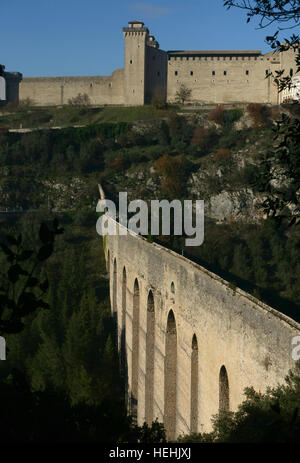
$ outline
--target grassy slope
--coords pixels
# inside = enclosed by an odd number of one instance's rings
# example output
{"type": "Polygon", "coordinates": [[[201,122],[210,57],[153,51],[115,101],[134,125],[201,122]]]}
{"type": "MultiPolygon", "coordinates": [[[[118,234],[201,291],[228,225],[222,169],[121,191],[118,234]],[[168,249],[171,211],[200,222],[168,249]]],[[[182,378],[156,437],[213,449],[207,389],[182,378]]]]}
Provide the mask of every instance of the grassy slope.
{"type": "Polygon", "coordinates": [[[20,128],[55,127],[81,125],[104,122],[130,122],[138,120],[149,120],[164,117],[168,114],[168,110],[161,109],[157,109],[152,106],[126,107],[110,107],[94,108],[84,107],[80,108],[71,106],[60,106],[56,107],[33,107],[29,108],[25,107],[21,107],[11,110],[9,107],[0,113],[0,128],[7,128],[16,129],[20,128]]]}

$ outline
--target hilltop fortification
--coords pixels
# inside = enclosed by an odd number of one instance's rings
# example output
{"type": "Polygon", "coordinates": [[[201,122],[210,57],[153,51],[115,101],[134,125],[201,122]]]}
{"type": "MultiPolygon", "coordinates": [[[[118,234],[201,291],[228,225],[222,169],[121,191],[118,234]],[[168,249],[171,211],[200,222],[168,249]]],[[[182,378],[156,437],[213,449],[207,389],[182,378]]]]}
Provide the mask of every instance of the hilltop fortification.
{"type": "Polygon", "coordinates": [[[208,103],[221,103],[254,102],[278,104],[281,97],[272,81],[272,77],[266,77],[271,72],[278,71],[284,69],[287,73],[296,72],[295,56],[292,51],[282,53],[272,52],[262,55],[261,50],[226,50],[164,51],[159,48],[159,44],[142,21],[129,21],[128,26],[122,29],[125,41],[124,58],[124,68],[115,70],[110,76],[63,77],[38,77],[24,78],[20,86],[20,99],[30,98],[38,105],[59,105],[68,103],[69,99],[81,93],[86,93],[94,105],[110,104],[119,105],[143,105],[151,102],[154,97],[171,102],[175,100],[177,91],[182,83],[192,90],[191,100],[195,102],[208,103]]]}

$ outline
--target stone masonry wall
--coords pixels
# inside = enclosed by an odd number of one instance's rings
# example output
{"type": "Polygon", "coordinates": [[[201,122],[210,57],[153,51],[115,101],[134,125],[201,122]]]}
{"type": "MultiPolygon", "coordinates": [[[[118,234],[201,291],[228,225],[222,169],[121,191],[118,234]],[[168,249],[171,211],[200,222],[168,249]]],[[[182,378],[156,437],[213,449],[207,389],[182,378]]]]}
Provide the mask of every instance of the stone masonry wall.
{"type": "Polygon", "coordinates": [[[270,103],[277,104],[277,93],[271,78],[265,79],[266,71],[272,70],[275,66],[269,59],[262,56],[254,57],[207,56],[195,57],[176,57],[170,56],[168,63],[168,101],[174,101],[176,93],[180,85],[184,84],[192,90],[191,100],[210,103],[251,102],[270,103]]]}
{"type": "Polygon", "coordinates": [[[87,93],[93,105],[102,104],[124,104],[124,88],[123,83],[124,69],[119,69],[113,72],[111,76],[58,77],[25,77],[20,85],[20,100],[28,98],[33,99],[38,106],[56,105],[67,104],[69,99],[75,97],[80,93],[82,94],[87,93]]]}
{"type": "Polygon", "coordinates": [[[138,423],[142,424],[145,419],[146,351],[147,327],[147,303],[149,291],[153,293],[155,323],[154,338],[154,363],[153,418],[164,422],[165,406],[164,400],[165,372],[166,332],[168,316],[172,310],[175,317],[177,340],[176,404],[176,435],[189,433],[191,420],[191,377],[192,341],[195,334],[198,345],[198,431],[209,431],[211,427],[211,417],[218,412],[219,402],[219,378],[221,366],[225,366],[228,376],[230,410],[235,410],[244,398],[243,393],[245,387],[252,386],[259,391],[265,391],[267,386],[275,386],[279,383],[283,383],[287,373],[294,365],[291,341],[293,336],[300,334],[300,325],[291,319],[264,304],[238,288],[234,290],[230,288],[228,283],[202,267],[175,253],[150,242],[139,236],[131,233],[126,236],[106,236],[105,241],[106,258],[109,259],[108,267],[117,269],[115,275],[110,270],[110,283],[111,299],[114,303],[117,314],[120,336],[122,327],[122,305],[124,308],[124,288],[122,289],[122,277],[125,267],[126,273],[126,314],[125,318],[126,346],[126,360],[130,394],[132,377],[132,353],[136,346],[132,344],[133,296],[135,280],[138,281],[140,298],[139,319],[138,380],[137,414],[138,423]],[[113,278],[116,284],[112,285],[113,278]]]}

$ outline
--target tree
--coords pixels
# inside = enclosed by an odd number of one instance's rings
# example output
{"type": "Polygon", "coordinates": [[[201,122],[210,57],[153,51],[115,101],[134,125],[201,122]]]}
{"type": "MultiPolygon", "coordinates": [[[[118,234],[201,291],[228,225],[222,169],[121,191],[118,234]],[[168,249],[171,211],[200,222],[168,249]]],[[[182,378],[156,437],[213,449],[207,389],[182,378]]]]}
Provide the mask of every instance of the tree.
{"type": "Polygon", "coordinates": [[[270,112],[268,108],[266,106],[259,103],[250,103],[247,107],[247,111],[252,121],[253,126],[257,128],[261,127],[265,127],[269,124],[269,120],[270,112]]]}
{"type": "Polygon", "coordinates": [[[288,22],[292,23],[287,25],[289,29],[291,25],[295,28],[300,22],[299,18],[300,14],[299,0],[226,0],[223,5],[228,7],[228,9],[232,7],[237,7],[247,11],[247,23],[254,17],[259,17],[259,24],[262,29],[274,23],[286,24],[288,22]]]}
{"type": "MultiPolygon", "coordinates": [[[[223,5],[229,9],[233,7],[244,9],[247,13],[247,22],[250,22],[252,18],[258,18],[260,28],[265,28],[272,25],[276,25],[277,29],[274,34],[266,37],[266,40],[274,51],[284,52],[291,49],[295,52],[295,61],[297,65],[297,72],[300,72],[300,58],[299,35],[294,34],[288,39],[284,37],[284,43],[278,40],[280,31],[296,28],[300,23],[300,11],[299,0],[226,0],[223,5]]],[[[280,91],[292,86],[292,75],[287,75],[283,77],[285,70],[276,71],[275,76],[271,73],[266,77],[274,76],[274,81],[280,91]]]]}
{"type": "Polygon", "coordinates": [[[185,184],[186,176],[185,167],[182,159],[177,157],[173,157],[167,154],[166,154],[161,157],[155,161],[155,167],[158,173],[162,177],[161,184],[161,189],[163,194],[172,199],[176,198],[180,198],[184,195],[185,191],[185,184]]]}
{"type": "Polygon", "coordinates": [[[224,116],[224,106],[220,105],[213,110],[209,112],[208,117],[209,120],[214,122],[220,125],[223,125],[225,121],[224,116]]]}
{"type": "Polygon", "coordinates": [[[63,232],[63,228],[59,228],[58,222],[55,218],[52,225],[52,229],[48,227],[46,223],[41,223],[39,235],[42,245],[36,253],[32,250],[24,248],[21,234],[17,237],[10,235],[6,235],[6,242],[0,243],[1,248],[6,257],[6,263],[4,267],[4,271],[1,275],[0,286],[0,334],[17,333],[21,331],[24,327],[23,318],[33,312],[41,308],[49,308],[49,305],[44,301],[43,297],[46,293],[49,285],[47,279],[42,281],[38,277],[38,272],[40,265],[48,259],[53,252],[55,237],[63,232]]]}
{"type": "MultiPolygon", "coordinates": [[[[26,236],[30,230],[26,230],[21,237],[7,236],[2,248],[4,257],[0,253],[0,265],[6,260],[1,276],[0,333],[9,334],[9,357],[6,362],[1,362],[0,381],[0,442],[163,442],[165,438],[163,425],[156,422],[150,427],[145,425],[140,428],[134,425],[132,418],[127,415],[123,386],[120,378],[115,326],[105,299],[99,308],[99,288],[92,288],[90,278],[91,268],[89,259],[89,276],[84,271],[84,278],[80,271],[84,263],[79,260],[77,253],[70,257],[70,247],[64,248],[69,236],[59,242],[55,253],[45,267],[46,257],[53,248],[54,237],[62,231],[56,221],[51,227],[43,224],[40,229],[41,248],[36,251],[27,251],[30,245],[25,246],[26,236]],[[11,301],[19,300],[18,293],[28,293],[22,289],[28,278],[36,278],[28,283],[28,291],[33,292],[42,302],[38,305],[52,310],[39,310],[31,296],[26,308],[31,315],[26,318],[26,324],[19,323],[11,301]],[[62,292],[73,293],[73,300],[68,300],[69,305],[73,301],[72,312],[65,318],[62,313],[62,292]],[[49,278],[49,292],[47,304],[40,293],[39,285],[45,281],[44,269],[49,278]],[[22,273],[17,282],[10,280],[21,270],[11,270],[17,263],[24,272],[33,271],[31,276],[22,273]],[[76,278],[80,278],[82,287],[79,292],[76,278]],[[11,318],[14,323],[8,324],[11,318]]],[[[24,306],[16,303],[17,309],[24,315],[24,306]]],[[[1,229],[0,236],[1,242],[4,234],[1,229]]]]}
{"type": "Polygon", "coordinates": [[[285,384],[273,388],[269,388],[265,394],[257,392],[252,388],[246,388],[245,391],[246,398],[238,408],[237,412],[223,412],[213,418],[213,432],[206,434],[195,434],[191,436],[186,436],[179,439],[180,442],[205,442],[248,443],[276,442],[281,443],[300,442],[300,418],[299,414],[300,402],[300,362],[298,361],[294,369],[290,371],[286,378],[285,384]]]}
{"type": "Polygon", "coordinates": [[[154,92],[154,95],[151,100],[151,105],[156,109],[165,109],[167,106],[166,102],[164,97],[157,92],[154,92]]]}
{"type": "Polygon", "coordinates": [[[85,92],[84,94],[78,93],[78,95],[68,100],[68,104],[72,106],[89,106],[91,103],[90,98],[85,92]]]}
{"type": "Polygon", "coordinates": [[[185,104],[185,102],[189,100],[191,96],[192,90],[188,88],[185,84],[181,84],[179,88],[176,93],[175,98],[176,96],[176,101],[180,102],[181,104],[185,104]]]}
{"type": "MultiPolygon", "coordinates": [[[[264,194],[266,198],[262,203],[262,207],[266,215],[276,218],[278,225],[287,219],[289,226],[299,222],[300,218],[299,198],[300,194],[300,150],[299,146],[300,134],[300,120],[298,115],[288,116],[283,114],[281,120],[277,122],[277,126],[275,130],[275,137],[274,150],[265,154],[253,182],[253,186],[264,194]]],[[[277,31],[266,39],[274,51],[285,52],[291,49],[295,52],[296,72],[300,72],[300,58],[299,35],[293,34],[289,39],[285,38],[283,44],[279,39],[279,33],[283,30],[294,28],[300,25],[300,9],[299,0],[226,0],[223,5],[228,8],[235,7],[247,10],[247,23],[254,17],[259,18],[259,25],[261,29],[271,25],[276,25],[277,31]]],[[[280,93],[284,88],[290,88],[292,84],[292,74],[284,76],[285,69],[283,69],[272,75],[280,93]]]]}

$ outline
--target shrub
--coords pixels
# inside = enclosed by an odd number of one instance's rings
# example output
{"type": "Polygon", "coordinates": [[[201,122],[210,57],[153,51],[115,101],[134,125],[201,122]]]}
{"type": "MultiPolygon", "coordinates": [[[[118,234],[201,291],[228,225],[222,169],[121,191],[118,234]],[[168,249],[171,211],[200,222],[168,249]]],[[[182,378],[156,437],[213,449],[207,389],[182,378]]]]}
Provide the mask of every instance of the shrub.
{"type": "Polygon", "coordinates": [[[163,120],[157,134],[157,138],[158,144],[163,145],[168,145],[170,142],[169,125],[164,121],[163,120]]]}
{"type": "Polygon", "coordinates": [[[236,109],[232,109],[224,111],[224,120],[226,125],[230,125],[237,121],[241,118],[243,114],[243,110],[242,109],[234,108],[236,109]]]}
{"type": "Polygon", "coordinates": [[[191,144],[196,146],[201,152],[205,152],[209,150],[209,149],[213,143],[215,138],[215,133],[212,129],[196,127],[194,130],[193,135],[191,140],[191,144]]]}
{"type": "Polygon", "coordinates": [[[220,105],[213,110],[209,112],[208,117],[209,120],[214,122],[218,124],[219,125],[223,125],[225,122],[224,107],[220,105]]]}
{"type": "Polygon", "coordinates": [[[94,210],[88,209],[82,209],[77,211],[74,215],[74,224],[76,225],[89,227],[96,223],[97,217],[96,213],[94,210]]]}
{"type": "Polygon", "coordinates": [[[78,95],[68,100],[68,104],[72,106],[89,106],[91,103],[89,96],[85,93],[84,94],[78,93],[78,95]]]}
{"type": "Polygon", "coordinates": [[[250,103],[247,107],[247,111],[252,121],[254,127],[258,128],[261,127],[266,127],[269,123],[270,112],[269,108],[264,105],[257,103],[250,103]]]}
{"type": "Polygon", "coordinates": [[[35,105],[35,101],[29,97],[27,97],[27,98],[19,100],[18,105],[19,108],[21,109],[33,106],[35,105]]]}
{"type": "Polygon", "coordinates": [[[243,182],[247,185],[249,185],[253,187],[254,189],[255,182],[257,178],[257,166],[253,164],[246,164],[243,170],[243,182]]]}
{"type": "Polygon", "coordinates": [[[178,157],[174,158],[167,154],[166,154],[155,161],[155,167],[158,173],[162,178],[161,186],[162,192],[171,198],[179,198],[183,196],[185,189],[185,170],[182,159],[178,157]]]}
{"type": "Polygon", "coordinates": [[[178,151],[184,151],[190,142],[192,135],[193,129],[191,125],[187,123],[185,118],[179,115],[172,111],[169,115],[168,120],[169,132],[171,140],[171,146],[174,147],[178,151]]]}
{"type": "Polygon", "coordinates": [[[279,106],[273,106],[270,110],[270,117],[273,121],[277,121],[281,119],[281,112],[279,106]]]}
{"type": "Polygon", "coordinates": [[[220,148],[216,153],[216,157],[221,160],[227,160],[229,159],[231,155],[230,150],[229,150],[225,148],[220,148]]]}
{"type": "Polygon", "coordinates": [[[170,133],[171,134],[175,133],[182,129],[185,123],[186,122],[184,118],[176,113],[177,112],[172,110],[169,114],[168,116],[168,120],[167,121],[170,133]]]}
{"type": "Polygon", "coordinates": [[[238,130],[225,130],[220,139],[219,140],[219,147],[222,148],[232,149],[235,148],[241,148],[245,145],[247,137],[249,130],[245,129],[247,130],[236,131],[238,130]]]}
{"type": "Polygon", "coordinates": [[[111,168],[115,171],[121,172],[127,168],[127,164],[126,159],[120,156],[116,158],[115,158],[113,162],[112,163],[111,168]]]}
{"type": "Polygon", "coordinates": [[[167,106],[165,99],[165,98],[159,95],[154,95],[152,99],[151,100],[151,105],[156,109],[165,109],[167,106]]]}

